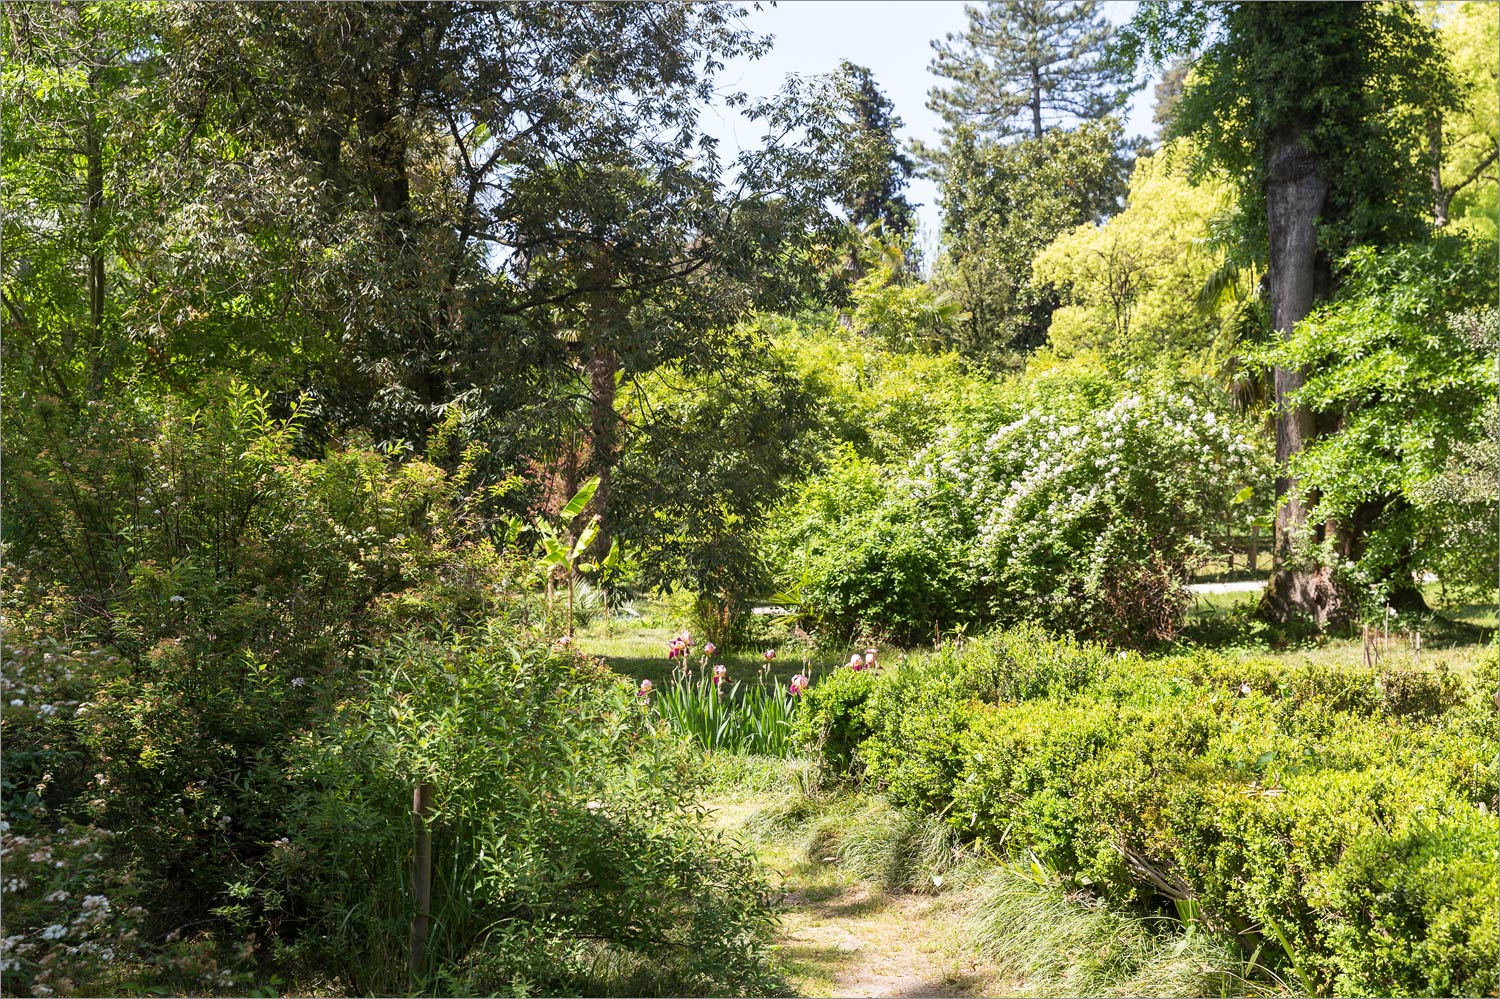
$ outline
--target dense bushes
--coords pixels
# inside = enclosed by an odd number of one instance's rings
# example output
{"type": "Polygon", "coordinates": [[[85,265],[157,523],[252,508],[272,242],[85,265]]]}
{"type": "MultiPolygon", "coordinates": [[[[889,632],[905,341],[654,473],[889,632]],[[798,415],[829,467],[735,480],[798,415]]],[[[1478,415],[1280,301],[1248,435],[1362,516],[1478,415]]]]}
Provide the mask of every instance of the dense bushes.
{"type": "Polygon", "coordinates": [[[837,633],[886,633],[906,642],[972,623],[1035,621],[1129,646],[1172,638],[1182,623],[1188,601],[1184,586],[1206,550],[1206,534],[1220,522],[1251,478],[1253,450],[1203,383],[1184,390],[1141,384],[1115,395],[1090,374],[1057,372],[1019,389],[1009,404],[950,426],[907,464],[889,468],[851,456],[802,489],[768,544],[778,564],[803,575],[804,610],[837,633]]]}
{"type": "Polygon", "coordinates": [[[297,786],[285,843],[262,864],[260,894],[285,901],[267,908],[268,919],[285,913],[300,923],[301,952],[318,967],[335,968],[360,993],[387,994],[402,987],[412,906],[407,885],[412,787],[422,781],[436,787],[433,933],[429,945],[430,981],[440,994],[581,994],[590,989],[615,989],[627,994],[733,994],[766,988],[763,940],[769,926],[763,884],[750,858],[708,830],[693,807],[700,760],[653,721],[641,699],[595,661],[537,646],[515,645],[497,628],[461,645],[401,644],[386,651],[367,673],[367,692],[296,743],[289,772],[297,786]]]}
{"type": "Polygon", "coordinates": [[[77,413],[36,408],[7,437],[6,677],[2,814],[7,825],[3,955],[8,989],[109,994],[154,987],[172,991],[241,990],[273,968],[367,991],[403,989],[412,781],[427,778],[438,785],[443,911],[424,983],[449,995],[472,989],[578,991],[587,979],[635,993],[761,987],[759,890],[746,859],[713,843],[687,816],[684,763],[648,723],[637,700],[587,664],[557,655],[524,627],[506,582],[514,576],[468,490],[472,448],[453,471],[353,444],[308,457],[294,420],[272,418],[266,399],[233,386],[209,404],[114,402],[77,413]],[[464,645],[452,636],[508,619],[509,644],[492,632],[464,645]]]}
{"type": "Polygon", "coordinates": [[[1306,670],[1204,654],[1151,661],[1029,633],[1000,633],[872,676],[827,678],[807,692],[808,734],[835,768],[859,772],[896,802],[944,813],[960,832],[1009,850],[1030,851],[1072,881],[1130,906],[1191,899],[1209,924],[1225,932],[1252,933],[1312,990],[1342,994],[1487,994],[1495,988],[1497,780],[1493,757],[1495,718],[1478,684],[1438,671],[1306,670]]]}

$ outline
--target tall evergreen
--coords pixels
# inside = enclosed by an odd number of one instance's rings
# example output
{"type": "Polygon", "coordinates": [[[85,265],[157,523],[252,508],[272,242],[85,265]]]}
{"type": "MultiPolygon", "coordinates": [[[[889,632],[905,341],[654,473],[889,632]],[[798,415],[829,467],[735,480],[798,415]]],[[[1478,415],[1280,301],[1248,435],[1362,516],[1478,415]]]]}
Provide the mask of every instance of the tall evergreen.
{"type": "Polygon", "coordinates": [[[840,65],[839,82],[849,104],[853,135],[848,147],[844,182],[847,188],[841,202],[851,221],[862,228],[881,222],[889,232],[904,237],[910,233],[914,222],[914,208],[907,200],[904,193],[914,169],[914,162],[902,150],[895,133],[904,123],[893,113],[894,105],[877,86],[870,70],[846,60],[840,65]]]}
{"type": "Polygon", "coordinates": [[[1077,121],[1101,118],[1123,108],[1131,91],[1131,72],[1112,61],[1105,52],[1115,30],[1100,14],[1098,0],[989,0],[983,7],[967,6],[968,29],[932,43],[936,54],[929,68],[953,84],[929,91],[929,106],[943,117],[950,131],[967,123],[982,137],[1005,139],[1023,136],[1040,137],[1046,130],[1077,121]]]}

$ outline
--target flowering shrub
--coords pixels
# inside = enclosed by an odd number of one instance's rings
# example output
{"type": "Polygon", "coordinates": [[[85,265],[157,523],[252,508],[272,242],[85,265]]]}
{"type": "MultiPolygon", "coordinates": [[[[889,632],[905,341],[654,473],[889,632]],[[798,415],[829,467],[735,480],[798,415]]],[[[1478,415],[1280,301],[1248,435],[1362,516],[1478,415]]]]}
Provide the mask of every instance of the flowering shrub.
{"type": "Polygon", "coordinates": [[[1045,376],[1006,416],[951,426],[898,474],[849,458],[807,489],[772,545],[788,552],[807,551],[807,578],[801,589],[814,617],[840,632],[879,630],[910,641],[973,623],[1033,621],[1122,644],[1141,644],[1173,637],[1189,603],[1184,586],[1206,549],[1205,536],[1255,476],[1255,451],[1246,435],[1221,413],[1216,394],[1205,382],[1174,389],[1141,385],[1114,398],[1099,398],[1098,385],[1045,376]]]}
{"type": "Polygon", "coordinates": [[[967,560],[968,584],[985,601],[988,619],[1004,623],[1028,619],[1129,645],[1173,637],[1189,602],[1184,587],[1206,547],[1202,536],[1251,477],[1252,444],[1228,421],[1189,393],[1141,388],[1072,419],[1034,410],[982,435],[965,427],[919,457],[910,488],[923,502],[973,518],[977,529],[967,560]]]}

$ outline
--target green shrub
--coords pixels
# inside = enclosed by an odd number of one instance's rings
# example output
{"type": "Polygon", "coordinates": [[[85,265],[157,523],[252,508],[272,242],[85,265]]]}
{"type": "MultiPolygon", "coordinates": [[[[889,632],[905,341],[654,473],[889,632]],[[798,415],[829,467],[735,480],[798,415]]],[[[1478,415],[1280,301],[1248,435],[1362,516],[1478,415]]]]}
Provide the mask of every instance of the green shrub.
{"type": "Polygon", "coordinates": [[[985,717],[983,706],[1053,695],[1063,697],[1081,689],[1106,672],[1114,656],[1102,648],[1065,638],[1055,639],[1033,625],[1011,631],[999,632],[970,641],[949,643],[932,655],[902,662],[895,671],[884,674],[868,699],[869,736],[858,752],[872,778],[897,804],[939,808],[953,798],[953,784],[971,756],[964,743],[965,733],[977,717],[985,717]]]}
{"type": "Polygon", "coordinates": [[[802,696],[803,702],[795,721],[795,735],[799,743],[815,750],[823,764],[835,775],[848,776],[858,774],[855,748],[868,737],[870,730],[865,711],[866,702],[876,683],[875,672],[841,667],[817,678],[802,696]]]}
{"type": "Polygon", "coordinates": [[[859,681],[859,711],[846,711],[844,765],[899,802],[945,817],[956,830],[1000,850],[1031,855],[1057,870],[1063,882],[1131,911],[1175,903],[1190,907],[1207,931],[1248,941],[1302,989],[1317,994],[1489,994],[1497,983],[1492,959],[1496,929],[1496,721],[1486,679],[1470,683],[1444,670],[1326,669],[1206,654],[1147,660],[1023,631],[950,647],[859,681]]]}
{"type": "Polygon", "coordinates": [[[974,620],[962,577],[960,539],[951,529],[951,522],[935,521],[919,505],[909,502],[875,463],[846,452],[835,460],[827,472],[807,483],[785,509],[768,544],[770,557],[799,596],[802,614],[812,625],[842,640],[865,634],[882,634],[902,643],[913,643],[974,620]]]}
{"type": "Polygon", "coordinates": [[[512,645],[495,628],[464,644],[400,643],[385,652],[365,676],[369,689],[295,744],[289,771],[298,786],[281,841],[254,873],[264,920],[290,920],[296,945],[286,956],[337,969],[355,991],[385,994],[404,988],[406,951],[412,911],[409,891],[412,788],[425,781],[437,789],[433,825],[434,905],[425,989],[445,994],[587,994],[624,974],[637,994],[724,994],[769,987],[764,945],[769,928],[766,889],[751,859],[710,830],[695,807],[700,761],[675,737],[654,725],[642,700],[594,661],[557,652],[555,646],[512,645]],[[653,966],[648,981],[637,958],[653,966]]]}
{"type": "Polygon", "coordinates": [[[899,806],[939,810],[951,795],[951,788],[963,765],[961,738],[981,706],[964,688],[962,674],[953,669],[947,656],[939,655],[907,661],[881,676],[872,686],[865,711],[865,726],[869,734],[855,754],[856,764],[863,764],[865,777],[899,806]]]}

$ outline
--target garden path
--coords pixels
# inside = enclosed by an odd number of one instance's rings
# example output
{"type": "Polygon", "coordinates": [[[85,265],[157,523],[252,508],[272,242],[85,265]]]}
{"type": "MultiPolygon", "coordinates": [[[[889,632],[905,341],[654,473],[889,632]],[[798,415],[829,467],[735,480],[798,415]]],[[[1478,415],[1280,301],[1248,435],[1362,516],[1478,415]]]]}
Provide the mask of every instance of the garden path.
{"type": "MultiPolygon", "coordinates": [[[[791,844],[747,835],[771,880],[782,892],[778,940],[782,969],[799,996],[815,997],[961,997],[1010,994],[977,956],[966,949],[964,928],[951,900],[943,896],[888,894],[869,882],[856,879],[832,863],[809,863],[791,844]]],[[[746,821],[764,802],[739,800],[711,804],[714,823],[731,832],[744,832],[746,821]]]]}
{"type": "Polygon", "coordinates": [[[786,897],[780,935],[783,955],[801,994],[847,997],[952,997],[990,994],[984,969],[961,953],[945,908],[937,898],[915,895],[887,896],[861,881],[832,891],[816,889],[790,892],[786,897]]]}

